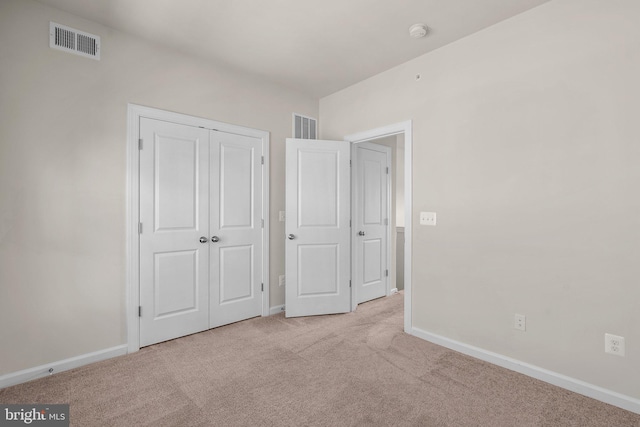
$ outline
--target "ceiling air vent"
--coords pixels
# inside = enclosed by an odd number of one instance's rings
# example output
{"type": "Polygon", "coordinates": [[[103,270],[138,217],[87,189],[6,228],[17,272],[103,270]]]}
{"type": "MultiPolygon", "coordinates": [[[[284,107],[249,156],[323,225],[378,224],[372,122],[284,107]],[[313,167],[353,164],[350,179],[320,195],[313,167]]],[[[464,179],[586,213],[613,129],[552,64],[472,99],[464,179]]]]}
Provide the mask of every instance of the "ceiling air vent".
{"type": "Polygon", "coordinates": [[[313,118],[300,115],[293,113],[293,132],[294,138],[305,139],[317,139],[317,120],[313,118]]]}
{"type": "Polygon", "coordinates": [[[52,22],[50,22],[50,47],[72,53],[82,56],[100,60],[100,37],[52,22]]]}

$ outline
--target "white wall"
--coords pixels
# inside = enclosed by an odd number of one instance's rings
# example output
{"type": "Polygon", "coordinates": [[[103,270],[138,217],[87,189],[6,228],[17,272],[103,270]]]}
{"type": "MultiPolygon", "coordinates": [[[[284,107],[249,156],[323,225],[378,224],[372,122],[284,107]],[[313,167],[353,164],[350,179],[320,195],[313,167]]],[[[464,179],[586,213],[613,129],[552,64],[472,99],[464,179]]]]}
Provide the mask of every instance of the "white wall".
{"type": "Polygon", "coordinates": [[[284,304],[284,288],[278,288],[277,276],[284,273],[284,230],[276,212],[284,209],[284,139],[291,136],[291,112],[318,117],[318,100],[262,81],[250,76],[173,52],[29,0],[4,0],[0,1],[0,247],[0,375],[125,343],[125,212],[127,103],[134,103],[271,131],[271,305],[284,304]],[[102,60],[98,62],[48,48],[49,20],[102,36],[102,60]]]}
{"type": "Polygon", "coordinates": [[[638,186],[640,179],[640,2],[633,0],[555,0],[320,100],[321,137],[331,139],[409,119],[413,120],[413,325],[417,328],[512,358],[639,399],[638,369],[640,365],[640,201],[638,186]],[[627,354],[625,358],[604,354],[604,332],[626,336],[627,354]],[[437,227],[418,226],[419,211],[437,211],[437,227]],[[527,315],[527,332],[513,330],[514,312],[527,315]]]}

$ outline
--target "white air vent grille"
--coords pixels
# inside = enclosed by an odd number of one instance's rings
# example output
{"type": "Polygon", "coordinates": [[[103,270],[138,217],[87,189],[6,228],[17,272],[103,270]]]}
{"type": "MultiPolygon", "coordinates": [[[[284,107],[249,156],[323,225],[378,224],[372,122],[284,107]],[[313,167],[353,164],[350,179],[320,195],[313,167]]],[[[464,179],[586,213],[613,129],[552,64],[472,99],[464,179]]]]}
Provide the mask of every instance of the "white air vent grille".
{"type": "Polygon", "coordinates": [[[71,28],[50,21],[50,47],[83,56],[99,60],[100,58],[100,37],[71,28]]]}
{"type": "Polygon", "coordinates": [[[294,138],[305,139],[317,139],[317,120],[313,118],[300,115],[293,113],[293,134],[294,138]]]}

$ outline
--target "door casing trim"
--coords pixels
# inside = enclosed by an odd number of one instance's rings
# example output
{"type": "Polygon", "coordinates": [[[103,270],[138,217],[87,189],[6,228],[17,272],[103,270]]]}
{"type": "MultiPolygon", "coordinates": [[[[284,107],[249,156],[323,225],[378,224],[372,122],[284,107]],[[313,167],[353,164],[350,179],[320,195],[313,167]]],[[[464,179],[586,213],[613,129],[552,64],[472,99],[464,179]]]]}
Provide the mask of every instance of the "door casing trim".
{"type": "Polygon", "coordinates": [[[140,304],[139,293],[139,240],[138,228],[139,220],[139,145],[140,118],[146,118],[199,127],[230,133],[258,138],[262,139],[262,154],[264,158],[264,165],[262,169],[262,216],[264,220],[263,237],[263,258],[262,281],[264,288],[262,295],[262,316],[268,316],[270,312],[269,292],[270,288],[269,271],[269,149],[270,138],[268,131],[254,129],[154,108],[129,103],[127,109],[127,156],[126,201],[126,305],[127,352],[131,353],[140,350],[140,336],[138,310],[140,304]]]}
{"type": "MultiPolygon", "coordinates": [[[[353,144],[356,143],[369,141],[392,135],[404,134],[405,141],[404,172],[404,186],[405,198],[404,202],[405,216],[404,270],[404,331],[408,333],[412,330],[412,254],[411,250],[412,246],[412,121],[409,120],[349,135],[343,139],[353,144]]],[[[355,309],[355,286],[351,289],[352,309],[355,309]]]]}

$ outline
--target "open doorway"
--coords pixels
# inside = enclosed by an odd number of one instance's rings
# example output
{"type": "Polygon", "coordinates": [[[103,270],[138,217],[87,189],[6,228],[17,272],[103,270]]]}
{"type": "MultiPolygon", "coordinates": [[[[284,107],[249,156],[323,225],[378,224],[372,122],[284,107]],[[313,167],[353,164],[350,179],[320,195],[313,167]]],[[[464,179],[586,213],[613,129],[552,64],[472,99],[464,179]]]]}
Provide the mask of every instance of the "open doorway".
{"type": "Polygon", "coordinates": [[[404,289],[404,146],[404,133],[401,133],[354,144],[354,204],[355,227],[358,235],[354,244],[354,262],[357,299],[358,304],[381,296],[393,294],[404,289]],[[387,279],[385,289],[372,293],[370,289],[376,286],[375,282],[363,280],[365,261],[360,259],[365,252],[370,257],[378,241],[385,242],[385,258],[382,263],[383,267],[382,275],[387,279]],[[381,158],[386,158],[385,170],[381,170],[385,189],[371,183],[377,180],[375,158],[370,153],[376,154],[381,158]],[[375,235],[375,228],[365,225],[369,216],[369,222],[377,221],[378,210],[383,210],[384,236],[375,235]],[[367,213],[363,202],[373,205],[372,199],[385,199],[367,213]],[[370,250],[359,248],[362,244],[359,240],[369,239],[370,250]],[[361,229],[373,228],[374,235],[365,234],[361,229]],[[365,180],[369,181],[368,186],[360,183],[365,180]],[[358,269],[363,270],[361,275],[358,269]]]}
{"type": "MultiPolygon", "coordinates": [[[[411,162],[412,150],[412,121],[406,121],[346,136],[345,140],[355,144],[366,142],[371,142],[391,146],[395,156],[392,155],[393,178],[391,207],[392,215],[390,224],[392,258],[390,275],[391,281],[391,289],[399,290],[398,286],[404,289],[404,332],[409,332],[412,326],[411,257],[412,227],[412,166],[411,162]]],[[[353,295],[352,300],[352,310],[356,308],[357,300],[353,295]]]]}
{"type": "MultiPolygon", "coordinates": [[[[285,191],[286,209],[285,234],[286,238],[285,257],[286,274],[285,315],[289,317],[307,316],[348,312],[356,309],[358,302],[356,287],[352,285],[352,262],[350,252],[353,233],[351,211],[351,146],[387,137],[404,135],[404,171],[402,175],[404,199],[404,244],[402,250],[404,261],[401,266],[404,289],[404,331],[411,331],[411,149],[412,145],[411,120],[348,136],[343,141],[286,139],[286,168],[285,191]]],[[[392,289],[388,286],[386,294],[390,294],[392,289]]],[[[398,274],[394,274],[397,288],[398,274]]],[[[396,156],[398,151],[396,138],[396,156]]]]}

